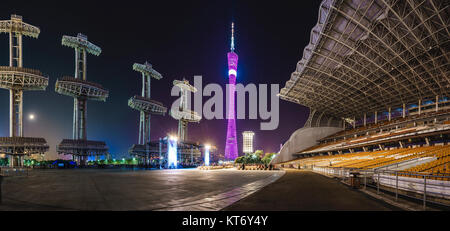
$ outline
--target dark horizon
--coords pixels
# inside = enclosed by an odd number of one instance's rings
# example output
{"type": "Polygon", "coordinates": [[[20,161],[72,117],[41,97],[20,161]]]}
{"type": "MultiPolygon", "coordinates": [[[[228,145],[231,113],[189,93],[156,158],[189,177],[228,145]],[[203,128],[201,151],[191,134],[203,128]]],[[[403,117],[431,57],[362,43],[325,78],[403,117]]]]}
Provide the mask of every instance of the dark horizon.
{"type": "MultiPolygon", "coordinates": [[[[11,14],[22,15],[24,21],[41,29],[39,39],[24,38],[24,67],[37,69],[50,76],[49,84],[46,91],[24,92],[24,136],[42,137],[46,139],[50,147],[48,159],[56,159],[55,146],[64,138],[72,138],[72,98],[54,93],[55,79],[74,73],[74,50],[61,45],[62,35],[76,36],[78,32],[87,35],[89,40],[103,49],[99,57],[88,55],[87,80],[101,84],[110,91],[110,95],[106,102],[88,101],[87,139],[105,141],[114,155],[126,154],[129,147],[137,142],[139,113],[128,107],[127,100],[134,95],[139,94],[141,86],[140,75],[131,68],[133,63],[149,61],[164,78],[160,80],[152,80],[151,98],[163,102],[168,109],[176,98],[169,95],[173,80],[186,78],[193,84],[193,75],[203,75],[203,84],[216,83],[224,86],[228,82],[226,54],[229,50],[230,24],[234,20],[236,31],[236,52],[239,56],[237,83],[280,84],[280,90],[289,78],[309,41],[311,28],[316,24],[320,1],[303,2],[274,5],[269,3],[214,1],[138,3],[127,2],[127,6],[114,3],[103,4],[95,2],[73,5],[54,4],[47,2],[22,3],[16,2],[5,2],[0,10],[0,20],[9,20],[11,14]],[[33,112],[36,117],[35,121],[28,121],[27,116],[33,112]],[[83,12],[82,5],[90,7],[83,12]]],[[[273,131],[259,131],[260,120],[237,120],[238,151],[242,152],[242,131],[249,130],[255,131],[255,148],[270,152],[277,152],[281,143],[286,142],[294,131],[302,127],[307,120],[309,109],[280,99],[280,123],[278,129],[273,131]]],[[[190,124],[188,129],[190,140],[217,145],[219,153],[223,153],[226,135],[226,120],[203,120],[198,124],[190,124]]],[[[151,138],[155,140],[177,130],[177,121],[167,116],[151,116],[151,138]]],[[[1,89],[0,97],[0,136],[9,136],[9,91],[1,89]]],[[[8,36],[0,34],[0,65],[8,66],[8,36]]],[[[205,96],[203,102],[209,98],[205,96]]]]}

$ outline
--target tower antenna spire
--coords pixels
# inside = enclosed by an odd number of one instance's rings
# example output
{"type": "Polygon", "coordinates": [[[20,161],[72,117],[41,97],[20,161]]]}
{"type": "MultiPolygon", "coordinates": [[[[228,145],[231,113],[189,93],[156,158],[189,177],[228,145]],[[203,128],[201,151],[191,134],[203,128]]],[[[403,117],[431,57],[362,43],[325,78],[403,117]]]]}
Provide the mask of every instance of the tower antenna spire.
{"type": "Polygon", "coordinates": [[[235,50],[234,39],[234,22],[232,22],[231,27],[231,51],[234,51],[235,50]]]}

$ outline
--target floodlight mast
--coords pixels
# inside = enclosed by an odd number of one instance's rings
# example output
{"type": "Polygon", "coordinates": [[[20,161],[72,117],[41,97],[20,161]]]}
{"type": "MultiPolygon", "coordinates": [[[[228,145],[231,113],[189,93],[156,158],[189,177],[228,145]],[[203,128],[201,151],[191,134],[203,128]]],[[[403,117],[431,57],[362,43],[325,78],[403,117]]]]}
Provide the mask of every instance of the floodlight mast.
{"type": "MultiPolygon", "coordinates": [[[[97,56],[100,55],[101,51],[100,47],[97,46],[88,41],[87,36],[80,33],[75,37],[67,36],[63,36],[62,41],[62,45],[75,49],[75,79],[82,79],[83,81],[87,81],[87,53],[92,54],[97,56]]],[[[86,97],[80,96],[74,98],[73,133],[73,139],[81,139],[86,140],[87,138],[86,124],[87,114],[87,101],[86,97]]]]}
{"type": "Polygon", "coordinates": [[[174,80],[172,85],[179,87],[181,91],[180,92],[180,103],[178,109],[172,108],[170,113],[173,118],[179,121],[178,128],[178,139],[181,141],[187,141],[188,137],[187,128],[188,130],[188,123],[193,122],[198,122],[201,120],[201,116],[195,111],[189,110],[188,105],[188,95],[191,92],[195,93],[198,90],[194,86],[190,85],[188,80],[183,79],[182,81],[178,80],[174,80]]]}
{"type": "Polygon", "coordinates": [[[87,131],[86,127],[87,113],[87,100],[105,101],[110,93],[99,84],[87,81],[87,54],[91,54],[98,56],[102,52],[101,48],[88,41],[87,36],[80,33],[75,37],[63,35],[62,40],[62,45],[75,49],[75,77],[65,77],[58,79],[55,85],[55,91],[60,94],[69,96],[74,98],[73,125],[73,129],[72,140],[66,139],[61,142],[57,147],[58,153],[67,154],[71,154],[79,165],[85,165],[88,156],[93,155],[97,156],[107,154],[108,149],[103,141],[91,141],[87,140],[87,131]]]}
{"type": "Polygon", "coordinates": [[[128,106],[140,112],[139,131],[139,137],[138,144],[133,145],[129,150],[130,155],[136,156],[141,159],[142,157],[144,163],[148,165],[149,155],[149,149],[148,144],[151,140],[150,135],[151,128],[150,124],[151,114],[159,115],[163,115],[167,112],[167,108],[160,102],[151,99],[151,78],[154,78],[158,80],[162,78],[162,75],[154,69],[150,63],[146,61],[144,64],[134,63],[133,66],[133,70],[141,73],[142,77],[142,87],[141,96],[136,95],[128,100],[128,106]]]}
{"type": "MultiPolygon", "coordinates": [[[[0,33],[9,33],[9,66],[0,66],[0,88],[6,89],[10,91],[10,137],[24,137],[23,122],[23,91],[38,90],[45,90],[48,84],[48,77],[43,76],[40,71],[27,68],[23,68],[23,50],[22,37],[26,36],[34,38],[38,38],[40,32],[39,28],[23,22],[22,16],[16,15],[11,15],[11,20],[0,20],[0,33]]],[[[10,166],[23,165],[23,155],[41,154],[48,150],[45,139],[39,138],[39,140],[33,138],[27,139],[18,138],[12,139],[3,138],[0,142],[0,153],[5,153],[9,155],[10,159],[10,166]],[[18,155],[18,161],[15,164],[13,156],[18,155]]]]}
{"type": "MultiPolygon", "coordinates": [[[[149,101],[149,105],[152,109],[148,110],[144,108],[140,107],[134,108],[140,111],[139,136],[138,144],[144,145],[150,141],[150,120],[151,114],[160,114],[164,115],[167,109],[156,103],[156,101],[153,102],[149,101]]],[[[133,66],[133,70],[141,73],[142,77],[142,88],[141,97],[150,100],[151,98],[151,78],[154,78],[158,80],[162,78],[162,75],[152,68],[152,65],[146,61],[144,64],[135,63],[133,66]]]]}
{"type": "MultiPolygon", "coordinates": [[[[22,37],[23,35],[28,36],[34,38],[38,38],[40,32],[40,28],[27,24],[22,21],[22,16],[16,15],[11,15],[11,19],[9,20],[0,21],[0,33],[9,33],[9,41],[10,39],[9,48],[10,54],[9,67],[16,67],[23,68],[23,59],[22,52],[23,54],[22,37]]],[[[12,86],[9,88],[10,92],[10,136],[13,137],[20,136],[18,137],[23,137],[23,90],[29,90],[19,86],[12,86]]],[[[22,78],[23,79],[27,78],[24,75],[22,78]]],[[[48,78],[47,83],[48,85],[48,78]]]]}

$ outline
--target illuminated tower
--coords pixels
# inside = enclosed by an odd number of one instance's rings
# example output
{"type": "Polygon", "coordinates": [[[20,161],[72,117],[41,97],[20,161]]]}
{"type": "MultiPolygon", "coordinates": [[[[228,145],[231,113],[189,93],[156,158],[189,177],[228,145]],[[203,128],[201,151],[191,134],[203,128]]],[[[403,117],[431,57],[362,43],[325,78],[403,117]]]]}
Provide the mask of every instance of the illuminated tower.
{"type": "Polygon", "coordinates": [[[227,116],[228,122],[226,143],[225,152],[225,160],[235,160],[238,156],[237,142],[236,131],[235,108],[235,89],[237,70],[238,59],[238,55],[234,51],[234,23],[232,23],[231,49],[227,54],[229,71],[228,72],[229,79],[228,98],[229,96],[228,105],[228,111],[227,116]]]}
{"type": "Polygon", "coordinates": [[[247,154],[249,153],[253,153],[253,142],[254,132],[250,131],[245,131],[241,134],[243,134],[243,153],[247,154]]]}
{"type": "Polygon", "coordinates": [[[44,76],[40,71],[23,67],[23,60],[22,56],[23,50],[22,41],[22,37],[26,36],[34,38],[38,38],[40,32],[39,28],[23,22],[21,16],[17,15],[11,15],[11,20],[0,20],[0,33],[9,33],[9,54],[10,52],[9,66],[0,66],[0,88],[9,90],[10,94],[10,117],[9,121],[10,137],[0,137],[0,153],[8,155],[10,166],[23,166],[24,155],[43,154],[49,149],[45,139],[41,138],[24,137],[23,126],[23,91],[41,91],[45,90],[48,84],[48,77],[44,76]]]}
{"type": "Polygon", "coordinates": [[[57,154],[72,155],[73,159],[80,165],[85,165],[87,160],[88,156],[94,156],[96,157],[107,154],[108,149],[105,142],[101,141],[95,141],[87,140],[86,122],[87,116],[87,100],[106,101],[110,92],[99,84],[87,81],[87,54],[92,54],[98,57],[101,52],[101,48],[88,41],[87,36],[80,33],[75,37],[63,35],[62,40],[62,45],[75,49],[75,77],[63,77],[57,80],[55,86],[55,92],[74,98],[73,125],[73,132],[72,139],[64,139],[57,147],[57,154]]]}

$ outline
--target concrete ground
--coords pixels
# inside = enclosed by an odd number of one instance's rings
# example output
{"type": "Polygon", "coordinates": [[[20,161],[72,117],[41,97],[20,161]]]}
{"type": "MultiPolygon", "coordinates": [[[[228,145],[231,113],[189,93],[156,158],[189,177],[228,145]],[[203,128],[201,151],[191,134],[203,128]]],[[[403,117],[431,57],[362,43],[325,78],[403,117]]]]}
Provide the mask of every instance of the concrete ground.
{"type": "Polygon", "coordinates": [[[398,209],[384,202],[375,199],[363,193],[353,189],[335,180],[313,172],[298,170],[287,170],[285,175],[275,182],[265,187],[259,191],[223,209],[227,211],[256,211],[260,210],[289,211],[381,211],[398,210],[398,209]]]}
{"type": "Polygon", "coordinates": [[[275,181],[284,174],[284,171],[240,171],[232,169],[207,171],[192,169],[166,170],[140,170],[136,171],[126,170],[90,169],[68,169],[66,170],[42,170],[32,171],[29,176],[23,176],[5,177],[3,184],[3,202],[0,206],[0,210],[219,210],[251,194],[265,186],[275,181]]]}

